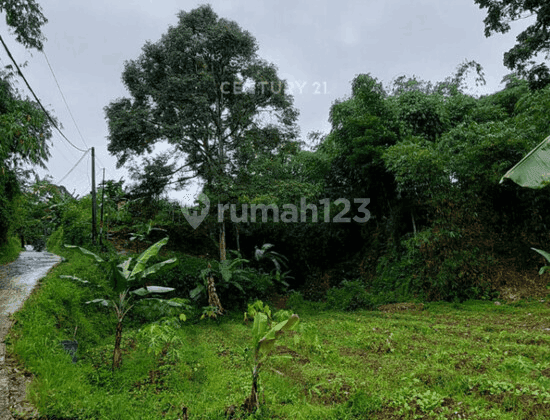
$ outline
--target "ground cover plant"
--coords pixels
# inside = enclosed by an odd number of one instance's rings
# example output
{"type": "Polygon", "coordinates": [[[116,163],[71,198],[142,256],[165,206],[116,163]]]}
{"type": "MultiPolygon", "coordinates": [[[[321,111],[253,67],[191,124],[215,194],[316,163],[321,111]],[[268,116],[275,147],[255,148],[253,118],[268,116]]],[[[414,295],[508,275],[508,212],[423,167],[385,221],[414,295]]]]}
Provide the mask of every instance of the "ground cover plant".
{"type": "MultiPolygon", "coordinates": [[[[287,314],[298,313],[301,321],[296,329],[278,337],[269,357],[262,361],[258,398],[259,408],[251,418],[326,419],[441,419],[454,418],[483,419],[543,419],[550,417],[550,357],[546,350],[550,341],[549,304],[545,298],[504,303],[489,301],[468,301],[461,303],[387,304],[370,311],[338,311],[321,302],[305,302],[299,293],[292,293],[287,301],[287,314]]],[[[185,323],[173,315],[148,323],[129,314],[122,345],[124,356],[120,369],[111,370],[115,316],[106,309],[81,304],[95,296],[87,288],[60,278],[64,274],[87,278],[100,275],[88,259],[71,250],[65,250],[67,261],[53,269],[15,317],[16,322],[8,341],[8,349],[36,376],[27,394],[43,418],[84,419],[179,419],[184,411],[193,419],[246,418],[243,403],[251,393],[250,357],[254,352],[253,323],[243,321],[243,311],[230,313],[213,321],[191,315],[185,323]],[[59,345],[61,340],[71,338],[77,325],[79,346],[77,364],[59,345]]],[[[256,313],[277,312],[264,302],[256,313]]]]}
{"type": "Polygon", "coordinates": [[[11,238],[5,243],[0,246],[0,265],[2,265],[16,260],[22,250],[21,243],[17,238],[11,238]]]}

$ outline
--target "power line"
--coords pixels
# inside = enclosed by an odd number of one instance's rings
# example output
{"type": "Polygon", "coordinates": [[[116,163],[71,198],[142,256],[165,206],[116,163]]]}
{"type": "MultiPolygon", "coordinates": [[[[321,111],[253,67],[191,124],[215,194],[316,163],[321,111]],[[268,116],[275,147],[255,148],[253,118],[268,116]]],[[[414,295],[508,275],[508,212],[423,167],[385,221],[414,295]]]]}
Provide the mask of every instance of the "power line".
{"type": "Polygon", "coordinates": [[[77,162],[67,173],[59,182],[58,180],[58,184],[62,184],[61,183],[76,167],[82,160],[87,154],[88,153],[90,149],[89,149],[87,150],[86,150],[79,160],[77,162]]]}
{"type": "Polygon", "coordinates": [[[42,104],[33,90],[25,77],[22,72],[17,63],[14,59],[10,51],[5,43],[3,39],[0,34],[0,40],[9,57],[14,64],[19,74],[23,79],[27,87],[32,94],[39,105],[53,126],[54,126],[64,139],[76,149],[84,153],[86,150],[81,149],[76,146],[62,133],[57,124],[52,118],[42,104]]]}
{"type": "Polygon", "coordinates": [[[56,77],[52,67],[46,54],[45,51],[42,51],[47,63],[50,70],[55,81],[59,91],[62,97],[67,109],[76,128],[86,148],[88,148],[88,146],[85,141],[79,128],[72,113],[70,108],[62,91],[58,81],[56,77]]]}

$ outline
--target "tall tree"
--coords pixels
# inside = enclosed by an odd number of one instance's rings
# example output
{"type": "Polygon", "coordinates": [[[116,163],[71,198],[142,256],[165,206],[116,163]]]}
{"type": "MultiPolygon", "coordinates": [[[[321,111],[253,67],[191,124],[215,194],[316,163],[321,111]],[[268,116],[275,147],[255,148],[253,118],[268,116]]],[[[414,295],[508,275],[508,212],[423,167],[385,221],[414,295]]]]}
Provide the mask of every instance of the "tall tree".
{"type": "Polygon", "coordinates": [[[50,122],[36,103],[21,98],[19,94],[13,89],[7,76],[0,74],[0,244],[7,240],[8,232],[12,225],[14,206],[13,201],[20,191],[22,169],[23,165],[37,165],[45,167],[45,163],[50,155],[47,141],[51,136],[50,122]]]}
{"type": "Polygon", "coordinates": [[[539,89],[550,83],[550,70],[545,62],[537,64],[534,60],[538,54],[545,54],[544,58],[548,60],[550,52],[550,3],[546,0],[473,0],[482,9],[487,9],[487,15],[484,21],[486,38],[497,32],[506,33],[511,29],[510,22],[533,16],[537,19],[516,37],[516,45],[504,54],[504,65],[508,68],[527,78],[532,88],[539,89]]]}
{"type": "Polygon", "coordinates": [[[283,81],[278,78],[275,66],[258,58],[256,40],[234,22],[219,18],[208,4],[187,12],[178,13],[178,25],[170,27],[157,43],[146,42],[139,59],[126,61],[122,79],[132,97],[114,100],[105,109],[109,127],[109,151],[117,157],[119,167],[131,159],[152,152],[155,144],[165,141],[169,144],[171,156],[180,163],[172,172],[183,181],[187,178],[197,176],[203,179],[209,187],[221,182],[235,162],[232,158],[248,132],[275,121],[280,134],[277,138],[279,142],[289,141],[297,135],[296,122],[298,112],[292,107],[292,98],[285,93],[283,81]]]}
{"type": "MultiPolygon", "coordinates": [[[[8,234],[13,225],[14,199],[20,193],[21,174],[23,174],[22,165],[39,165],[45,168],[45,163],[49,157],[49,153],[47,140],[51,137],[50,122],[39,105],[27,99],[22,97],[13,85],[14,72],[2,72],[0,74],[0,244],[7,240],[8,234]]],[[[33,0],[0,0],[0,12],[5,13],[6,22],[8,26],[14,33],[17,41],[21,43],[26,47],[42,50],[44,38],[41,28],[47,21],[43,14],[39,5],[33,0]]],[[[5,47],[3,38],[0,38],[5,47]]]]}
{"type": "MultiPolygon", "coordinates": [[[[105,109],[109,130],[109,152],[116,156],[119,168],[128,161],[152,152],[154,144],[167,141],[173,161],[164,161],[167,170],[162,174],[174,176],[181,187],[186,180],[197,176],[205,181],[205,190],[219,200],[225,198],[238,162],[236,155],[240,148],[248,142],[250,132],[274,127],[277,132],[270,147],[274,149],[281,144],[292,141],[298,134],[296,123],[298,112],[292,105],[292,99],[285,91],[285,83],[278,77],[275,66],[260,59],[257,54],[258,47],[255,38],[235,22],[219,18],[210,5],[203,5],[189,12],[179,12],[177,26],[171,26],[156,44],[147,41],[139,58],[125,63],[122,79],[132,97],[114,100],[105,109]]],[[[225,259],[225,230],[222,222],[220,229],[220,259],[225,259]]],[[[159,171],[162,159],[154,161],[159,171]]],[[[165,175],[166,186],[170,182],[165,175]]]]}

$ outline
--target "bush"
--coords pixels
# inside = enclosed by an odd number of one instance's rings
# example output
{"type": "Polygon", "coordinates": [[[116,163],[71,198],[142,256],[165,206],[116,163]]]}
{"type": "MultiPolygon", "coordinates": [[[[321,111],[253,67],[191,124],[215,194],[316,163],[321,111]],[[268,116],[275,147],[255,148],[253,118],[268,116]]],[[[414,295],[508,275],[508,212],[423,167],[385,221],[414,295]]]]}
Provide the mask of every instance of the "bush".
{"type": "Polygon", "coordinates": [[[87,196],[78,201],[67,203],[61,217],[61,224],[64,234],[63,241],[68,244],[86,247],[91,246],[91,198],[87,196]]]}
{"type": "Polygon", "coordinates": [[[9,263],[17,259],[20,251],[21,251],[21,243],[19,239],[13,237],[8,239],[6,243],[0,246],[0,265],[4,264],[9,263]]]}
{"type": "Polygon", "coordinates": [[[401,253],[396,250],[380,259],[377,269],[377,275],[372,284],[372,290],[376,292],[388,292],[393,291],[405,297],[410,296],[425,300],[431,300],[462,301],[470,299],[478,299],[489,294],[492,286],[483,280],[483,275],[482,271],[493,264],[491,256],[481,253],[479,248],[473,247],[462,249],[454,244],[459,243],[464,235],[459,231],[452,231],[434,228],[425,230],[412,237],[402,241],[405,250],[401,253]]]}
{"type": "Polygon", "coordinates": [[[327,293],[326,305],[328,309],[336,309],[346,311],[352,311],[360,309],[373,310],[382,304],[393,303],[400,300],[407,300],[403,297],[399,299],[398,294],[390,292],[374,294],[366,290],[366,285],[360,280],[342,282],[339,288],[331,288],[327,293]]]}

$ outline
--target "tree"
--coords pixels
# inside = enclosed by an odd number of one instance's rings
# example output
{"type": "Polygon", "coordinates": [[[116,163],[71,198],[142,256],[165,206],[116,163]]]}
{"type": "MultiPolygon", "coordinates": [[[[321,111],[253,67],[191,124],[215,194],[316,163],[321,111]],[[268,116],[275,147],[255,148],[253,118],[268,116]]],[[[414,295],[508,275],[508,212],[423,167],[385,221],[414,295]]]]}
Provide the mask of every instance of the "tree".
{"type": "Polygon", "coordinates": [[[188,12],[179,12],[177,26],[173,27],[156,43],[146,42],[140,58],[126,62],[122,79],[133,98],[119,98],[105,108],[109,129],[109,151],[118,157],[118,166],[122,166],[130,159],[152,152],[155,144],[162,141],[168,142],[171,156],[182,165],[174,166],[171,175],[180,177],[180,183],[195,176],[202,178],[209,187],[220,184],[235,161],[231,157],[239,148],[248,132],[261,129],[275,120],[279,136],[275,137],[278,143],[290,140],[296,136],[297,111],[292,107],[292,98],[284,92],[284,82],[278,78],[275,66],[258,58],[256,40],[234,22],[219,18],[208,4],[188,12]],[[272,119],[259,118],[265,112],[272,119]],[[191,174],[182,178],[182,172],[191,174]]]}
{"type": "MultiPolygon", "coordinates": [[[[22,97],[13,86],[12,78],[15,73],[1,71],[0,76],[0,245],[6,241],[11,228],[14,210],[14,200],[20,191],[21,176],[22,172],[21,165],[25,164],[45,166],[45,162],[49,157],[47,139],[51,138],[50,121],[36,103],[22,97]]],[[[48,21],[43,15],[40,6],[33,0],[0,0],[0,11],[5,13],[7,26],[15,32],[16,40],[26,47],[42,50],[44,38],[40,28],[48,21]]],[[[4,40],[0,36],[0,41],[4,44],[4,40]]]]}
{"type": "Polygon", "coordinates": [[[0,0],[0,12],[5,12],[6,16],[6,24],[12,29],[16,36],[16,40],[27,48],[34,48],[40,51],[43,49],[43,42],[45,38],[40,28],[48,21],[42,13],[40,5],[35,0],[0,0]]]}
{"type": "MultiPolygon", "coordinates": [[[[298,113],[292,106],[292,99],[285,91],[285,83],[278,77],[276,67],[258,58],[256,40],[234,22],[218,18],[209,4],[187,12],[178,13],[178,25],[170,27],[157,43],[146,42],[139,59],[126,62],[122,79],[132,97],[114,100],[105,109],[109,130],[109,152],[117,156],[117,166],[122,166],[129,160],[153,151],[154,144],[167,141],[172,162],[164,161],[163,182],[168,186],[170,177],[177,177],[176,186],[183,186],[186,180],[197,176],[205,180],[205,192],[220,201],[227,197],[228,185],[234,183],[230,175],[237,163],[235,155],[252,131],[271,129],[278,135],[272,135],[271,150],[297,137],[296,121],[298,113]]],[[[220,226],[220,259],[225,260],[225,227],[223,222],[220,226]]],[[[162,160],[157,159],[153,163],[159,173],[162,160]]]]}
{"type": "Polygon", "coordinates": [[[550,51],[550,3],[546,0],[473,0],[482,9],[487,9],[487,15],[484,21],[486,38],[497,32],[506,33],[511,29],[510,22],[530,17],[535,15],[537,20],[518,35],[516,45],[504,54],[504,65],[508,68],[527,78],[532,89],[539,89],[550,83],[550,70],[545,63],[536,64],[533,59],[540,53],[545,53],[544,59],[548,59],[550,51]]]}
{"type": "Polygon", "coordinates": [[[24,165],[38,165],[45,168],[45,163],[50,155],[47,141],[51,136],[50,122],[37,104],[27,99],[22,99],[10,82],[9,76],[5,74],[0,74],[0,244],[7,240],[9,231],[13,224],[14,200],[20,192],[24,165]]]}

